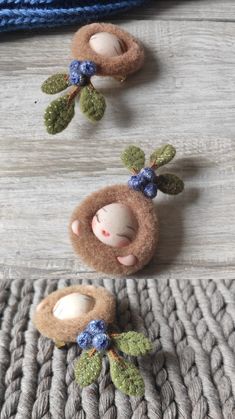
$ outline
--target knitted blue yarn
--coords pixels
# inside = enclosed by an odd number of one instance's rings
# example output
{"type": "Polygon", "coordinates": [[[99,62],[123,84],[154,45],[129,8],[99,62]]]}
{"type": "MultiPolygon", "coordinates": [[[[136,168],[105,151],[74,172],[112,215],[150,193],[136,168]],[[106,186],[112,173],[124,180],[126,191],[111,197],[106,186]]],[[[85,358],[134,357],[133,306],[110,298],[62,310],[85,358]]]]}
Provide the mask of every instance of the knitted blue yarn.
{"type": "Polygon", "coordinates": [[[82,23],[87,23],[93,21],[98,21],[118,13],[126,11],[134,7],[139,6],[149,0],[118,0],[100,1],[68,0],[0,0],[0,32],[17,30],[22,29],[30,29],[42,27],[54,27],[58,26],[82,23]]]}

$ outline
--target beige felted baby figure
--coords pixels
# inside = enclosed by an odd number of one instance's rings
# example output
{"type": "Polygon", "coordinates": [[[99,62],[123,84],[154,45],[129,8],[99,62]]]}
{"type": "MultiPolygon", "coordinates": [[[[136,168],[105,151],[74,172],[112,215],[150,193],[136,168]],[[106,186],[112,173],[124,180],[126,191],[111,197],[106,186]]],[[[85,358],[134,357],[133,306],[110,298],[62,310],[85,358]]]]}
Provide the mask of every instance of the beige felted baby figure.
{"type": "Polygon", "coordinates": [[[129,75],[139,70],[143,66],[145,56],[142,44],[130,34],[121,28],[115,25],[107,23],[93,23],[88,25],[84,26],[75,33],[72,43],[72,54],[75,59],[80,60],[86,60],[88,59],[96,63],[97,67],[97,75],[117,77],[125,78],[129,75]]]}
{"type": "Polygon", "coordinates": [[[144,393],[144,381],[138,369],[134,364],[123,357],[123,353],[129,356],[142,356],[149,352],[152,347],[151,343],[143,334],[133,331],[129,331],[125,333],[117,332],[117,328],[112,325],[115,321],[115,314],[116,302],[114,297],[109,291],[102,287],[97,287],[90,285],[75,285],[62,289],[60,289],[50,294],[39,303],[33,316],[33,321],[37,329],[46,337],[53,340],[58,349],[67,350],[67,344],[72,345],[78,345],[81,353],[79,358],[74,362],[74,369],[75,381],[80,387],[84,387],[88,386],[97,380],[101,372],[103,357],[107,357],[110,364],[110,373],[113,383],[119,390],[128,395],[141,397],[144,393]]]}
{"type": "Polygon", "coordinates": [[[81,111],[90,121],[95,122],[100,121],[104,115],[106,107],[105,97],[95,89],[92,78],[95,76],[110,76],[120,81],[124,81],[129,75],[139,70],[142,66],[144,62],[144,50],[141,44],[127,32],[115,25],[104,23],[94,23],[81,27],[75,34],[72,43],[72,51],[73,61],[70,63],[68,72],[55,74],[49,77],[42,85],[42,92],[52,95],[70,88],[64,95],[51,102],[45,111],[44,120],[47,130],[49,134],[56,134],[64,130],[68,125],[74,116],[75,112],[75,103],[79,102],[81,111]]]}
{"type": "Polygon", "coordinates": [[[152,258],[156,250],[159,234],[159,226],[155,208],[152,200],[157,194],[158,190],[170,194],[180,193],[183,189],[183,182],[173,174],[162,174],[157,176],[155,172],[157,168],[169,162],[175,156],[175,148],[169,145],[165,145],[155,151],[150,158],[150,167],[144,167],[145,161],[145,156],[142,150],[134,146],[127,147],[122,156],[122,160],[133,174],[126,185],[118,185],[110,186],[95,192],[85,199],[73,212],[69,228],[71,239],[75,252],[79,254],[86,263],[98,271],[116,275],[129,275],[143,268],[152,258]]]}

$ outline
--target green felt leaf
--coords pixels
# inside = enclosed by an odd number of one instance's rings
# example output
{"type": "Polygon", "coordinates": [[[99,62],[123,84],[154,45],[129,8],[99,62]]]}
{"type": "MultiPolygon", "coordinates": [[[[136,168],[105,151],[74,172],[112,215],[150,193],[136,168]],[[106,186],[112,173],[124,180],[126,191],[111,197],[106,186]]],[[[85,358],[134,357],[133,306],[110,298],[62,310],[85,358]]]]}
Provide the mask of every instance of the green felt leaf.
{"type": "Polygon", "coordinates": [[[70,85],[67,74],[62,73],[58,73],[51,76],[46,80],[43,83],[41,87],[41,88],[44,93],[51,94],[55,94],[60,92],[64,90],[70,85]]]}
{"type": "Polygon", "coordinates": [[[82,90],[80,96],[80,107],[81,111],[85,114],[87,118],[94,122],[101,120],[105,112],[106,106],[105,99],[103,95],[90,86],[85,86],[82,90]]]}
{"type": "Polygon", "coordinates": [[[84,351],[77,362],[76,362],[74,371],[75,373],[75,379],[78,384],[82,387],[88,386],[92,383],[97,380],[100,374],[102,366],[102,356],[99,352],[95,352],[94,354],[90,356],[90,351],[84,351]]]}
{"type": "Polygon", "coordinates": [[[131,145],[124,150],[121,156],[121,159],[123,163],[130,171],[134,171],[138,172],[144,167],[145,163],[145,156],[144,152],[140,148],[133,145],[131,145]]]}
{"type": "Polygon", "coordinates": [[[139,371],[135,365],[129,362],[122,359],[118,360],[114,359],[113,357],[109,356],[110,364],[110,372],[112,380],[115,386],[121,391],[126,394],[130,396],[144,396],[144,382],[141,376],[139,371]]]}
{"type": "Polygon", "coordinates": [[[166,164],[170,162],[174,157],[176,153],[176,149],[171,145],[167,144],[161,147],[153,152],[150,157],[150,161],[152,165],[153,163],[157,168],[166,164]]]}
{"type": "Polygon", "coordinates": [[[176,195],[182,192],[184,188],[184,183],[180,178],[173,174],[161,174],[163,175],[159,175],[157,179],[157,183],[158,189],[162,192],[166,194],[172,195],[176,195]]]}
{"type": "Polygon", "coordinates": [[[129,355],[135,356],[144,355],[152,349],[152,345],[150,341],[143,334],[135,332],[136,331],[130,331],[126,333],[121,333],[121,334],[112,338],[113,341],[115,346],[121,351],[129,355]]]}
{"type": "Polygon", "coordinates": [[[45,112],[44,119],[47,130],[49,134],[55,134],[60,132],[64,130],[68,125],[72,119],[74,115],[74,111],[75,103],[74,98],[70,103],[69,99],[70,95],[68,94],[57,99],[51,102],[47,108],[45,112]]]}

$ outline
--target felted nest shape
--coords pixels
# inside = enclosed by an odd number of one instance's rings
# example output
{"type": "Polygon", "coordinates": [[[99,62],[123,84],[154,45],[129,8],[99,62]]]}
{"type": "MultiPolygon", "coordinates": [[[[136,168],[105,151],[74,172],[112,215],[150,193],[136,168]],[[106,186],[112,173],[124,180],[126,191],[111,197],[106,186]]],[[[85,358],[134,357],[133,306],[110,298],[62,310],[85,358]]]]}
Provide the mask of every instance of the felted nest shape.
{"type": "Polygon", "coordinates": [[[132,35],[115,25],[103,23],[95,23],[84,26],[75,33],[72,43],[72,55],[75,59],[83,61],[84,60],[90,60],[96,63],[97,69],[97,75],[106,76],[126,76],[139,70],[142,66],[144,62],[144,51],[143,47],[132,35]],[[112,57],[107,57],[96,53],[89,44],[89,42],[92,36],[101,32],[106,32],[114,35],[118,37],[123,45],[125,45],[125,51],[120,55],[112,57]]]}
{"type": "Polygon", "coordinates": [[[93,193],[82,202],[73,212],[69,226],[70,236],[74,250],[84,261],[88,265],[96,270],[104,273],[124,276],[132,274],[140,270],[150,261],[154,254],[156,249],[159,235],[159,228],[158,221],[153,202],[147,198],[140,192],[132,190],[127,185],[113,185],[105,188],[93,193]],[[136,235],[133,241],[125,247],[120,248],[108,246],[97,239],[92,230],[92,219],[98,210],[107,205],[114,203],[121,203],[130,208],[138,223],[138,227],[136,235]],[[132,266],[127,266],[123,265],[118,261],[117,257],[124,257],[128,255],[134,255],[136,258],[136,263],[132,266]],[[79,220],[79,235],[74,234],[72,230],[72,224],[75,220],[79,220]]]}
{"type": "Polygon", "coordinates": [[[97,287],[89,285],[77,285],[58,290],[52,293],[47,297],[38,305],[35,313],[33,319],[34,324],[41,334],[57,342],[61,341],[66,343],[75,342],[78,334],[83,331],[90,321],[96,319],[104,320],[108,324],[113,323],[115,319],[115,314],[116,304],[115,297],[103,287],[97,287]],[[59,319],[53,315],[53,310],[57,302],[61,299],[61,298],[73,293],[77,293],[85,295],[94,299],[94,305],[91,310],[79,317],[65,320],[59,319]]]}

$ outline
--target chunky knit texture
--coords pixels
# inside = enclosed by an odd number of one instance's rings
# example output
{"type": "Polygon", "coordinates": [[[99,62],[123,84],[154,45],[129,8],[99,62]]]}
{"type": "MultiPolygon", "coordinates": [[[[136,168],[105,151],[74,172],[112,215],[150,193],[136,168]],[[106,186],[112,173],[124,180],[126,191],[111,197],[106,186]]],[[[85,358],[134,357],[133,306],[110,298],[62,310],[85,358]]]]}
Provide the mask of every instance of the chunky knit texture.
{"type": "Polygon", "coordinates": [[[0,401],[1,419],[16,418],[21,419],[40,418],[127,419],[179,419],[233,419],[235,415],[235,356],[235,309],[234,304],[235,280],[183,279],[177,280],[171,272],[170,279],[166,277],[146,279],[117,279],[70,280],[40,279],[34,281],[15,279],[7,281],[0,280],[0,305],[1,327],[0,352],[0,401]],[[82,389],[75,383],[74,365],[81,351],[76,343],[63,350],[56,349],[52,341],[42,336],[37,332],[30,319],[37,305],[45,296],[59,288],[79,283],[103,286],[116,295],[117,303],[117,326],[120,331],[136,330],[143,333],[153,341],[153,353],[137,359],[137,365],[145,382],[145,396],[140,398],[130,398],[115,389],[110,377],[108,360],[104,359],[101,373],[96,383],[82,389]]]}
{"type": "Polygon", "coordinates": [[[0,0],[0,31],[11,31],[21,29],[31,29],[41,27],[53,27],[72,24],[85,23],[93,21],[98,21],[121,12],[124,12],[132,8],[140,5],[146,2],[148,0],[102,0],[98,1],[92,0],[88,1],[78,0],[79,1],[71,0],[0,0]]]}

